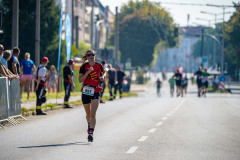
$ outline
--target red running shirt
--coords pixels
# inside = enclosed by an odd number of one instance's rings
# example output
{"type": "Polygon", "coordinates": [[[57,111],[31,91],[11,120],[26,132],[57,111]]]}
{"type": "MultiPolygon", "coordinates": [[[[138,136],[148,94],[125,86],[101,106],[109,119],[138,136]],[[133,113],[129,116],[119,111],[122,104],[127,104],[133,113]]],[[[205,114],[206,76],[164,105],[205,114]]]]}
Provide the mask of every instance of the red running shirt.
{"type": "MultiPolygon", "coordinates": [[[[100,64],[96,62],[95,63],[94,67],[93,65],[92,68],[93,66],[93,71],[89,74],[88,75],[84,81],[84,85],[90,85],[88,86],[96,87],[95,89],[95,93],[98,92],[99,92],[103,89],[100,87],[99,88],[100,78],[100,73],[103,72],[104,72],[103,66],[100,64]]],[[[84,63],[80,68],[79,73],[84,74],[88,71],[91,66],[90,66],[88,62],[86,63],[84,63]]]]}

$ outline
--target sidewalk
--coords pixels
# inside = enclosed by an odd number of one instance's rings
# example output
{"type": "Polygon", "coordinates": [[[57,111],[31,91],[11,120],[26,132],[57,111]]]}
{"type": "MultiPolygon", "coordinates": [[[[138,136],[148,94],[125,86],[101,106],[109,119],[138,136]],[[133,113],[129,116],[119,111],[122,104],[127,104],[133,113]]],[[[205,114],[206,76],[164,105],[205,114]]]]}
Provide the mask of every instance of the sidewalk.
{"type": "MultiPolygon", "coordinates": [[[[145,92],[147,89],[147,85],[133,84],[131,86],[130,92],[145,92]]],[[[21,104],[21,107],[23,107],[27,109],[27,110],[34,109],[35,109],[36,105],[36,101],[32,101],[30,102],[26,102],[21,104]]],[[[60,105],[64,103],[64,97],[61,99],[47,99],[47,103],[45,104],[50,104],[48,103],[55,104],[60,104],[60,105]]],[[[81,99],[81,95],[77,96],[71,96],[69,100],[69,102],[74,101],[80,100],[81,99]]]]}

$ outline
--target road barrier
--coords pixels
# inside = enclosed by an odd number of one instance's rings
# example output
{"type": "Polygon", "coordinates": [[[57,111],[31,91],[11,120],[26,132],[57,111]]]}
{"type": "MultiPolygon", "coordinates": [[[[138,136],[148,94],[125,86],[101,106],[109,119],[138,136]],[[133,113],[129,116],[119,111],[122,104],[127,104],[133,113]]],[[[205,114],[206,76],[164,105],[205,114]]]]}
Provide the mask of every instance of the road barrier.
{"type": "MultiPolygon", "coordinates": [[[[15,125],[19,123],[15,118],[18,117],[20,117],[26,120],[21,114],[21,110],[20,91],[20,86],[19,79],[9,80],[8,79],[4,77],[0,77],[0,122],[7,121],[13,125],[15,125]]],[[[1,125],[0,123],[0,128],[5,128],[1,125]]]]}

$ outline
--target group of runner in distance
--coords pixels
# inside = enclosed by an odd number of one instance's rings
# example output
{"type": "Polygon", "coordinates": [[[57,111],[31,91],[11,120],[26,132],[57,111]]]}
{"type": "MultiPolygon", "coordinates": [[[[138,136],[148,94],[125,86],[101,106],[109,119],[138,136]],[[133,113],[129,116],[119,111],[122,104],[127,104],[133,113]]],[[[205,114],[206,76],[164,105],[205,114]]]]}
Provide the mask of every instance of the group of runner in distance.
{"type": "MultiPolygon", "coordinates": [[[[187,93],[188,79],[186,74],[183,78],[183,75],[178,68],[176,73],[170,78],[168,82],[169,82],[170,86],[170,93],[172,98],[174,95],[175,83],[176,85],[176,95],[177,97],[181,95],[182,98],[183,96],[183,95],[187,93]]],[[[197,72],[196,70],[195,74],[194,72],[194,76],[196,76],[196,81],[198,89],[198,97],[204,96],[205,97],[208,90],[209,80],[210,75],[207,70],[207,68],[204,69],[204,71],[202,71],[202,67],[199,67],[197,72]]],[[[156,84],[157,90],[157,95],[160,96],[160,89],[162,85],[162,83],[159,78],[158,78],[155,84],[156,84]]],[[[192,77],[192,84],[194,80],[194,77],[192,77]]]]}

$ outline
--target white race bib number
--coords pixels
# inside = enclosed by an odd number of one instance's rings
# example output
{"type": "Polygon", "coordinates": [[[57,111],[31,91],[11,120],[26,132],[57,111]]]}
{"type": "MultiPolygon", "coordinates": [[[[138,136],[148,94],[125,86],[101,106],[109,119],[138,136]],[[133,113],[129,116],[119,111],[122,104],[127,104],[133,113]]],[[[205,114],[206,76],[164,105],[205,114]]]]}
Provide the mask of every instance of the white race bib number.
{"type": "Polygon", "coordinates": [[[94,87],[84,86],[83,89],[83,94],[87,95],[94,96],[94,89],[95,91],[94,87]]]}
{"type": "Polygon", "coordinates": [[[204,83],[209,79],[207,77],[203,77],[202,82],[203,83],[204,83]]]}

